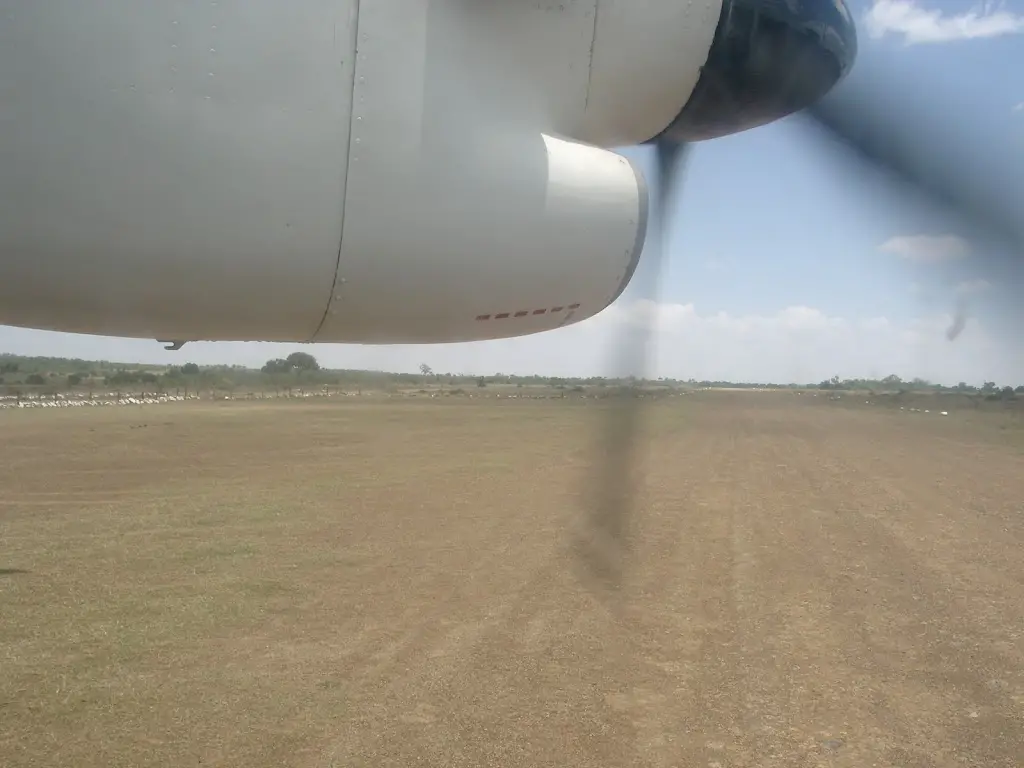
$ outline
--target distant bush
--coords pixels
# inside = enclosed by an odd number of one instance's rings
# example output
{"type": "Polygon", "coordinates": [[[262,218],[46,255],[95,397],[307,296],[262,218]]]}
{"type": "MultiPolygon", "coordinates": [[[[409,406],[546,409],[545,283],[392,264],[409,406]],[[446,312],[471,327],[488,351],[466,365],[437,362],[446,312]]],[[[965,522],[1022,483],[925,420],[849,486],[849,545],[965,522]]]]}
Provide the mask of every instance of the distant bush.
{"type": "Polygon", "coordinates": [[[276,359],[268,360],[262,368],[262,372],[268,374],[281,374],[290,373],[292,369],[291,365],[285,360],[280,358],[276,359]]]}

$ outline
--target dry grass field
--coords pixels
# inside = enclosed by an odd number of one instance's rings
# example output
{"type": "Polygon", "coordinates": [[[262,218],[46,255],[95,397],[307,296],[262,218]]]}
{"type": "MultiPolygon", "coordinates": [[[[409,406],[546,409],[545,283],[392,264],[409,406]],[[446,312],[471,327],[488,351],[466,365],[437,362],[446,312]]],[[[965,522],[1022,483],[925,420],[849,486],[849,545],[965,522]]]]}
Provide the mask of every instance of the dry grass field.
{"type": "Polygon", "coordinates": [[[952,412],[948,417],[782,394],[710,392],[659,402],[649,409],[643,486],[627,580],[615,599],[586,587],[570,553],[603,407],[593,401],[339,399],[332,402],[215,403],[0,413],[0,766],[239,766],[244,768],[355,766],[641,766],[1004,767],[1024,765],[1024,431],[1009,415],[952,412]]]}

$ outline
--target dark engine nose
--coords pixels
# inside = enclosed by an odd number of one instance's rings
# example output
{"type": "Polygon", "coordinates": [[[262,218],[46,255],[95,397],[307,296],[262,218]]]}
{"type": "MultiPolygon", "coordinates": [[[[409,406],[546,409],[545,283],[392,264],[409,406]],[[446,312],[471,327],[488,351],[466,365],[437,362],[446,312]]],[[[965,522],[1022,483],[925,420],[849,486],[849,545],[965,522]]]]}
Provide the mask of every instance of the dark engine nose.
{"type": "Polygon", "coordinates": [[[856,59],[857,45],[855,25],[843,0],[723,0],[721,15],[711,49],[697,84],[684,108],[664,134],[678,141],[698,141],[734,133],[771,122],[810,106],[823,96],[847,74],[856,59]]]}

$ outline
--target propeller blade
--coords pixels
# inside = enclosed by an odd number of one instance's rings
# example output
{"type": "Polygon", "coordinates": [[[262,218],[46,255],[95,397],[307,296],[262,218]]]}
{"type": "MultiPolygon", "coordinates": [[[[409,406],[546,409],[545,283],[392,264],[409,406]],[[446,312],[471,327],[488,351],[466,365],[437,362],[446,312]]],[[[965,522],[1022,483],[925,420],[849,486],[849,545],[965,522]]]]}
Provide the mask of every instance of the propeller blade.
{"type": "Polygon", "coordinates": [[[836,140],[850,152],[852,158],[884,172],[892,178],[915,191],[929,202],[957,215],[979,237],[986,238],[1019,252],[1024,244],[1023,211],[1019,202],[1024,185],[1018,172],[1013,172],[1005,166],[1007,158],[982,139],[964,136],[957,129],[960,117],[924,104],[907,88],[899,89],[890,82],[880,83],[876,80],[868,93],[865,88],[841,87],[798,114],[819,130],[836,140]]]}
{"type": "MultiPolygon", "coordinates": [[[[598,444],[602,454],[592,465],[597,474],[591,477],[585,496],[591,500],[585,519],[585,527],[578,542],[578,554],[582,562],[584,579],[599,591],[617,591],[621,586],[629,548],[629,529],[636,493],[638,434],[641,424],[642,389],[638,385],[645,377],[652,344],[652,324],[646,317],[637,323],[627,320],[614,344],[612,361],[615,376],[631,381],[607,406],[607,420],[603,437],[598,444]]],[[[635,298],[656,302],[665,256],[671,197],[677,177],[682,171],[688,145],[663,138],[654,142],[656,157],[656,178],[651,190],[651,225],[657,227],[657,238],[649,238],[645,257],[650,260],[639,269],[635,279],[635,298]]]]}

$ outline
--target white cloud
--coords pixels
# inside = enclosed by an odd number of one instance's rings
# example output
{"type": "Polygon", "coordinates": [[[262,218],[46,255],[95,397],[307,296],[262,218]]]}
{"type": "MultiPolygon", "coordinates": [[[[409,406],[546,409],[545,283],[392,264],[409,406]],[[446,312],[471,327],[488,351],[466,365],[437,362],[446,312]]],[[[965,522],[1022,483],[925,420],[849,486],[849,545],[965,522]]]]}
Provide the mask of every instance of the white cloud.
{"type": "Polygon", "coordinates": [[[970,248],[967,242],[959,237],[951,235],[936,236],[919,235],[915,236],[900,236],[889,239],[880,246],[881,251],[893,254],[912,262],[921,263],[940,263],[964,258],[970,254],[970,248]]]}
{"type": "Polygon", "coordinates": [[[1017,104],[1012,108],[1013,113],[1014,112],[1024,112],[1024,102],[1021,102],[1017,104]]]}
{"type": "MultiPolygon", "coordinates": [[[[976,319],[969,319],[955,342],[949,342],[945,336],[955,319],[950,312],[901,323],[885,317],[854,319],[833,316],[812,307],[792,306],[770,314],[736,314],[720,311],[700,311],[692,304],[640,302],[616,305],[588,321],[556,331],[523,338],[450,345],[365,347],[345,345],[318,345],[308,349],[327,367],[416,371],[424,361],[436,371],[473,374],[514,373],[552,375],[615,375],[623,370],[612,365],[621,349],[612,345],[640,328],[653,328],[654,352],[648,374],[680,378],[812,383],[834,375],[853,376],[897,374],[907,379],[916,376],[947,382],[990,379],[1024,382],[1024,362],[990,337],[976,319]]],[[[155,341],[109,339],[0,328],[0,352],[130,361],[219,363],[256,365],[295,350],[297,345],[224,343],[191,343],[179,352],[164,352],[155,341]]]]}
{"type": "Polygon", "coordinates": [[[871,37],[880,38],[888,34],[902,36],[905,45],[947,42],[972,39],[988,38],[1024,32],[1024,17],[1005,10],[1001,3],[984,2],[965,12],[959,13],[949,13],[942,10],[928,8],[919,0],[875,0],[865,18],[865,28],[871,37]]]}

